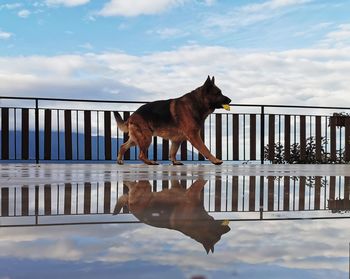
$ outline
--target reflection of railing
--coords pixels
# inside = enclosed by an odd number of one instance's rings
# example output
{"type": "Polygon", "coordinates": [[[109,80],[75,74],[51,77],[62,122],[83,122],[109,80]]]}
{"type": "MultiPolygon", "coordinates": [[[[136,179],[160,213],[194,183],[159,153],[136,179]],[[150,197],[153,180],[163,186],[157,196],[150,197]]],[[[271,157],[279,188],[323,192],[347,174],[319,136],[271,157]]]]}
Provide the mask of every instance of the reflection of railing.
{"type": "MultiPolygon", "coordinates": [[[[120,132],[116,129],[112,115],[113,110],[121,111],[125,119],[129,118],[131,111],[127,106],[139,107],[143,102],[60,99],[0,97],[1,103],[1,150],[0,160],[31,160],[37,162],[47,160],[67,160],[71,161],[90,160],[115,160],[117,151],[121,143],[127,139],[127,135],[120,132]],[[109,105],[108,109],[101,108],[109,105]]],[[[260,160],[263,164],[265,159],[275,162],[282,156],[284,161],[288,162],[295,157],[293,147],[297,147],[298,157],[297,162],[309,162],[309,138],[314,141],[313,156],[317,162],[342,162],[350,160],[350,117],[345,117],[343,125],[337,126],[337,121],[332,121],[331,115],[334,111],[349,110],[349,108],[304,106],[252,105],[236,104],[234,108],[234,113],[216,113],[209,116],[202,130],[201,135],[209,149],[219,158],[226,160],[260,160]],[[283,154],[279,154],[279,146],[283,146],[283,154]]],[[[168,160],[169,154],[169,141],[154,136],[153,143],[149,150],[149,156],[154,160],[168,160]]],[[[179,157],[182,161],[201,160],[205,159],[185,141],[181,146],[179,157]]],[[[138,150],[134,147],[124,155],[126,160],[137,160],[138,150]]]]}
{"type": "MultiPolygon", "coordinates": [[[[244,219],[244,214],[255,213],[252,219],[268,219],[267,214],[285,213],[282,218],[289,218],[287,213],[305,213],[301,218],[320,218],[324,217],[323,213],[346,211],[350,210],[350,177],[331,176],[319,177],[292,177],[288,176],[280,177],[230,176],[232,177],[219,177],[215,180],[208,181],[202,193],[203,204],[205,209],[211,214],[224,214],[222,219],[244,219]],[[243,214],[234,216],[230,213],[243,214]],[[316,215],[312,213],[321,213],[316,215]]],[[[0,226],[6,223],[2,222],[8,217],[19,217],[76,216],[95,216],[110,215],[119,197],[129,191],[122,182],[68,183],[64,184],[9,187],[1,187],[0,196],[1,207],[0,218],[0,226]]],[[[152,186],[152,192],[158,192],[171,188],[172,181],[159,181],[155,180],[150,182],[152,186]]],[[[180,185],[185,188],[189,187],[194,181],[181,180],[180,185]]],[[[129,211],[124,207],[121,215],[128,215],[129,211]]],[[[334,218],[344,218],[344,215],[330,215],[334,218]]],[[[297,215],[293,215],[293,218],[299,218],[297,215]]],[[[98,218],[93,221],[98,223],[98,218]]],[[[36,219],[37,224],[41,223],[36,219]]]]}

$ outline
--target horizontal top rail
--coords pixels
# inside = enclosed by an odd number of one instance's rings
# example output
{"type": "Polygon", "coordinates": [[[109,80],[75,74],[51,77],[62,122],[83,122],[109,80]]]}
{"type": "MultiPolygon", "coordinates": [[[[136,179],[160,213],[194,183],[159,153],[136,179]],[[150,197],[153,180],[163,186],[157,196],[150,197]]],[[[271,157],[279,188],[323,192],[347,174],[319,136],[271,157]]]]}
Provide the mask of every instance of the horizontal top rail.
{"type": "MultiPolygon", "coordinates": [[[[134,104],[143,104],[151,102],[149,101],[124,101],[110,100],[88,99],[84,99],[62,98],[58,98],[36,97],[20,97],[4,96],[0,96],[0,99],[24,100],[52,101],[65,102],[80,102],[103,103],[111,103],[134,104]]],[[[230,104],[230,106],[245,107],[254,107],[277,108],[296,108],[305,109],[309,108],[320,109],[327,109],[346,110],[350,110],[350,107],[328,106],[318,106],[296,105],[290,105],[268,104],[230,104]]]]}

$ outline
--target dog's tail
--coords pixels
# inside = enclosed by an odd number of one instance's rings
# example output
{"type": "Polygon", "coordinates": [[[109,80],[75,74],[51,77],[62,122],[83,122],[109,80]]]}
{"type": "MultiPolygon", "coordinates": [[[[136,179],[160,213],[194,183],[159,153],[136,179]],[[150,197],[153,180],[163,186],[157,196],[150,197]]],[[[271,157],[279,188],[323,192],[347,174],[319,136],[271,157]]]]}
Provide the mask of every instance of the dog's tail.
{"type": "Polygon", "coordinates": [[[120,114],[116,111],[114,111],[114,116],[117,123],[118,128],[124,132],[125,133],[127,133],[129,130],[127,125],[123,119],[122,118],[120,114]]]}

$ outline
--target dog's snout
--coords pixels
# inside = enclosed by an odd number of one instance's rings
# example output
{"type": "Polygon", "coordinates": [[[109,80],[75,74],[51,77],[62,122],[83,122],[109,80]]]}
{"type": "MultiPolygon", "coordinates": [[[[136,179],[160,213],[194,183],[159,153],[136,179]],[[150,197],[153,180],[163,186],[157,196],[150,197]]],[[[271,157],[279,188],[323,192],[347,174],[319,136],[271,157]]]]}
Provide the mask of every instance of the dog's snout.
{"type": "Polygon", "coordinates": [[[225,96],[226,101],[225,102],[225,103],[230,104],[231,103],[231,99],[225,96]]]}

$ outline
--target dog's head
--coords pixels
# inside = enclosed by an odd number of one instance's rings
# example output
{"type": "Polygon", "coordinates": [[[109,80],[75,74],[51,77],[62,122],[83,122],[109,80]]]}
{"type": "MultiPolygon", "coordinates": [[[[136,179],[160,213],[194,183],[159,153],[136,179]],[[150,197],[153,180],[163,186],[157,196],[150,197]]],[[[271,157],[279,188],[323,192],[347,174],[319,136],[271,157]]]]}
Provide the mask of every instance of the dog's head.
{"type": "Polygon", "coordinates": [[[214,110],[218,108],[223,108],[227,109],[229,103],[230,105],[231,99],[226,96],[223,95],[221,89],[216,86],[215,84],[215,80],[214,75],[211,80],[209,76],[208,77],[201,89],[203,96],[207,102],[210,109],[214,110]]]}

